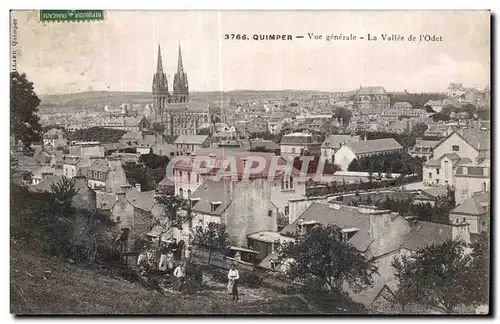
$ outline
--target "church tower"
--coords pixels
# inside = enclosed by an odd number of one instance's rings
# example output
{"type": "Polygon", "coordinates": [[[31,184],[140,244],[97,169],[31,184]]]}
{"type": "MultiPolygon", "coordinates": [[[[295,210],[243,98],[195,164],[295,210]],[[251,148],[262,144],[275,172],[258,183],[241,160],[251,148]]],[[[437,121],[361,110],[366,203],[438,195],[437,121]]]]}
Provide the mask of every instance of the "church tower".
{"type": "Polygon", "coordinates": [[[181,52],[181,48],[179,44],[178,62],[177,71],[175,74],[173,82],[173,102],[188,102],[189,98],[189,92],[187,76],[183,69],[182,57],[181,52]]]}
{"type": "Polygon", "coordinates": [[[167,79],[166,75],[163,71],[162,60],[160,46],[159,44],[158,47],[157,70],[153,77],[152,87],[153,101],[153,107],[152,118],[154,122],[162,122],[164,121],[167,105],[169,101],[169,96],[167,79]]]}

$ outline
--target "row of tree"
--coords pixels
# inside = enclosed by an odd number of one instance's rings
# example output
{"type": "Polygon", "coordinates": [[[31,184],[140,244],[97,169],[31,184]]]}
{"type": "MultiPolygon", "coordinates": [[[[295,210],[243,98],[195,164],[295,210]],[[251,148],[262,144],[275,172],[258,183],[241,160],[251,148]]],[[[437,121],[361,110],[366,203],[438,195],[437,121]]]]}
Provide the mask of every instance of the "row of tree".
{"type": "Polygon", "coordinates": [[[355,159],[348,165],[348,171],[361,171],[365,172],[388,173],[411,174],[422,174],[422,166],[425,161],[425,158],[411,156],[405,152],[398,152],[396,153],[386,153],[369,156],[364,156],[359,159],[355,159]]]}

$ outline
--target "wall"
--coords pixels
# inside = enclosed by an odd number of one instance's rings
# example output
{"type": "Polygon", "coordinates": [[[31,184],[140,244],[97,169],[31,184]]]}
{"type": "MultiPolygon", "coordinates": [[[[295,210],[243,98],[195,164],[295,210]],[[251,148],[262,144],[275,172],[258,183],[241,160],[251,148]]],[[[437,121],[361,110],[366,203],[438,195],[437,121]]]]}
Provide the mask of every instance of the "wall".
{"type": "Polygon", "coordinates": [[[315,198],[311,199],[301,199],[293,200],[289,201],[289,207],[290,211],[289,218],[289,223],[293,223],[307,208],[315,202],[318,202],[319,200],[315,198]]]}
{"type": "Polygon", "coordinates": [[[111,211],[111,220],[118,223],[119,229],[127,228],[131,229],[134,225],[134,207],[127,201],[125,196],[125,192],[117,193],[117,201],[113,207],[111,211]]]}
{"type": "Polygon", "coordinates": [[[478,155],[478,151],[473,147],[462,139],[461,136],[455,133],[448,138],[444,141],[437,145],[434,149],[433,159],[440,158],[443,154],[450,153],[455,153],[464,158],[468,158],[472,160],[478,155]],[[451,147],[455,145],[459,145],[459,151],[457,152],[453,151],[451,147]]]}
{"type": "Polygon", "coordinates": [[[188,198],[188,190],[191,190],[191,193],[194,193],[203,183],[208,176],[199,175],[199,183],[197,180],[197,175],[195,172],[187,171],[182,171],[182,177],[180,170],[176,169],[174,172],[175,178],[174,182],[175,188],[175,194],[178,196],[181,188],[183,191],[183,198],[188,198]],[[190,181],[188,175],[190,173],[190,181]]]}
{"type": "Polygon", "coordinates": [[[88,182],[88,186],[93,189],[96,188],[104,187],[106,186],[106,182],[105,181],[90,179],[88,179],[87,182],[88,182]]]}
{"type": "Polygon", "coordinates": [[[248,234],[264,230],[277,231],[277,209],[271,202],[271,192],[269,182],[265,179],[257,179],[249,181],[244,181],[232,182],[231,194],[232,198],[232,202],[222,216],[222,220],[227,226],[227,231],[230,236],[230,244],[238,246],[245,246],[247,243],[247,236],[248,234]],[[270,210],[272,211],[272,216],[267,216],[270,210]]]}
{"type": "Polygon", "coordinates": [[[344,146],[343,146],[336,152],[334,160],[334,164],[339,165],[343,171],[347,171],[349,166],[350,162],[356,158],[356,156],[348,147],[344,146]]]}
{"type": "Polygon", "coordinates": [[[302,151],[308,147],[305,145],[292,145],[286,144],[288,145],[281,144],[280,147],[280,155],[286,159],[290,156],[291,157],[299,157],[302,151]]]}
{"type": "MultiPolygon", "coordinates": [[[[435,186],[437,185],[436,179],[439,179],[440,175],[437,174],[437,169],[440,169],[440,167],[429,167],[423,166],[423,181],[424,185],[435,186]]],[[[441,179],[439,185],[443,185],[443,183],[441,179]]]]}
{"type": "Polygon", "coordinates": [[[138,238],[145,238],[146,234],[151,230],[154,223],[153,218],[151,212],[142,210],[143,209],[135,208],[133,206],[133,225],[130,229],[129,237],[129,241],[133,244],[134,241],[138,238]]]}
{"type": "Polygon", "coordinates": [[[479,233],[480,227],[480,218],[482,217],[476,216],[469,216],[457,214],[454,214],[450,213],[449,216],[450,223],[457,223],[457,219],[460,223],[463,219],[470,225],[469,228],[470,233],[475,233],[475,234],[479,233]]]}
{"type": "Polygon", "coordinates": [[[487,168],[484,169],[485,175],[486,176],[478,177],[463,175],[455,175],[455,199],[457,205],[462,203],[472,197],[475,192],[483,191],[483,184],[486,183],[486,191],[490,191],[490,176],[487,168]]]}
{"type": "Polygon", "coordinates": [[[77,167],[76,165],[68,164],[63,164],[63,175],[66,177],[71,179],[72,178],[77,175],[77,167]]]}
{"type": "MultiPolygon", "coordinates": [[[[306,193],[305,184],[304,182],[300,182],[294,178],[293,183],[294,186],[292,190],[282,190],[281,185],[281,180],[276,180],[270,183],[271,196],[271,200],[276,207],[278,208],[278,212],[283,214],[284,216],[289,217],[289,216],[285,215],[285,206],[289,206],[289,199],[298,199],[305,198],[306,193]]],[[[289,214],[291,212],[289,209],[289,214]]]]}
{"type": "Polygon", "coordinates": [[[78,192],[72,199],[72,207],[80,209],[84,209],[92,211],[96,209],[96,193],[88,187],[84,177],[76,178],[75,182],[77,185],[78,192]],[[76,182],[81,182],[77,183],[76,182]]]}
{"type": "Polygon", "coordinates": [[[125,172],[121,165],[121,159],[110,159],[109,161],[110,167],[110,171],[108,171],[106,182],[106,192],[112,193],[116,193],[122,190],[121,187],[127,184],[127,181],[125,172]]]}

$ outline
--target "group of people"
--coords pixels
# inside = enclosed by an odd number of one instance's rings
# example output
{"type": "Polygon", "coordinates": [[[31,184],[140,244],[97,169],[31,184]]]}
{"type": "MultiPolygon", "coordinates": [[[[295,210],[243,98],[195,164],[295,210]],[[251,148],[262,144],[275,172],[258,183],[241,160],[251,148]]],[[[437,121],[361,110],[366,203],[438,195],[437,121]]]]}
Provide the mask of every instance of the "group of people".
{"type": "MultiPolygon", "coordinates": [[[[192,250],[191,246],[185,246],[183,241],[177,244],[177,240],[174,238],[167,244],[162,244],[160,248],[160,255],[158,263],[154,261],[155,257],[153,251],[141,253],[138,258],[138,266],[144,270],[146,265],[150,267],[157,263],[158,266],[158,270],[173,274],[177,281],[177,290],[182,291],[185,282],[187,267],[191,263],[192,250]]],[[[236,267],[236,262],[233,262],[228,272],[228,282],[227,291],[232,297],[232,301],[239,301],[239,296],[238,291],[239,273],[236,267]]]]}

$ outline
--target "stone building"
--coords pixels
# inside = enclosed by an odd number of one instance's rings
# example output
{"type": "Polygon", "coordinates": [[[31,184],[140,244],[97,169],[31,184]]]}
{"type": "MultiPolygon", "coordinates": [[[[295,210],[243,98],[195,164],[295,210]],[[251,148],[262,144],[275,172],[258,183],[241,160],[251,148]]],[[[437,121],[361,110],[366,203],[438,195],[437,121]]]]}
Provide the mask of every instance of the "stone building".
{"type": "Polygon", "coordinates": [[[160,46],[158,46],[158,53],[156,73],[153,75],[152,88],[153,104],[151,110],[151,119],[154,123],[162,125],[165,129],[165,135],[197,135],[200,129],[211,127],[216,121],[221,119],[217,109],[211,109],[208,103],[196,103],[190,102],[189,93],[189,88],[187,74],[184,70],[183,66],[181,50],[179,45],[179,52],[177,70],[174,76],[173,85],[173,91],[172,95],[169,93],[167,77],[163,70],[162,60],[160,46]]]}
{"type": "Polygon", "coordinates": [[[374,112],[382,112],[382,111],[390,108],[390,96],[383,87],[379,86],[369,86],[367,87],[362,87],[356,92],[355,99],[355,104],[360,111],[367,110],[374,110],[374,112]]]}

